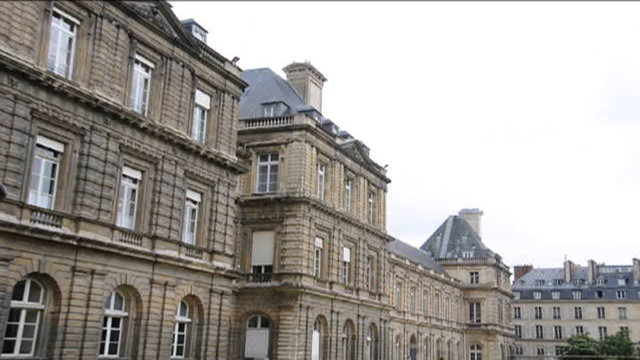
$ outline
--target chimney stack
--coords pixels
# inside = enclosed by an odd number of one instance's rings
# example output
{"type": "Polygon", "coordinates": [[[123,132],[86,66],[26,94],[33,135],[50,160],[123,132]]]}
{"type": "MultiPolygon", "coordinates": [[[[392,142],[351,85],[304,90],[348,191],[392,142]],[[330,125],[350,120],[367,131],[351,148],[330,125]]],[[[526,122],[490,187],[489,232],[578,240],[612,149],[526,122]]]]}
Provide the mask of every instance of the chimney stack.
{"type": "Polygon", "coordinates": [[[517,265],[519,266],[514,266],[514,281],[518,280],[520,278],[525,275],[533,269],[533,265],[517,265]]]}
{"type": "Polygon", "coordinates": [[[468,223],[477,234],[477,235],[481,237],[481,218],[483,213],[480,209],[476,208],[466,208],[468,209],[463,209],[459,211],[459,215],[468,223]]]}
{"type": "Polygon", "coordinates": [[[299,62],[295,62],[286,66],[283,70],[286,74],[287,80],[294,88],[304,100],[305,104],[312,106],[321,113],[322,110],[322,91],[324,82],[327,80],[315,67],[308,62],[301,63],[299,62]]]}
{"type": "Polygon", "coordinates": [[[598,273],[597,268],[598,270],[597,263],[593,260],[589,260],[588,263],[588,271],[587,275],[589,283],[593,283],[597,277],[598,273]]]}
{"type": "Polygon", "coordinates": [[[565,260],[564,265],[564,279],[565,283],[571,283],[571,282],[575,277],[575,266],[573,262],[569,260],[565,260]]]}

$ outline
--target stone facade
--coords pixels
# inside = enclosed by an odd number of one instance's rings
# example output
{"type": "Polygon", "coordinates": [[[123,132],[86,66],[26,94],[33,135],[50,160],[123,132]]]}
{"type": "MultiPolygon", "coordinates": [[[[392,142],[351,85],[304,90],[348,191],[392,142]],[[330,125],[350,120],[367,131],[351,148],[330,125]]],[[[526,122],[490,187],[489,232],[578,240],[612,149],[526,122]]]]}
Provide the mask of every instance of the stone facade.
{"type": "Polygon", "coordinates": [[[542,355],[555,355],[558,348],[564,345],[569,337],[582,334],[598,339],[615,334],[623,329],[627,331],[632,342],[640,344],[640,260],[634,258],[632,265],[606,265],[590,260],[587,266],[581,266],[567,260],[562,268],[535,268],[529,265],[514,267],[519,276],[514,279],[513,290],[516,297],[512,305],[512,320],[516,333],[516,353],[527,356],[542,355]]]}
{"type": "Polygon", "coordinates": [[[250,94],[260,94],[254,71],[243,72],[200,40],[207,34],[192,21],[179,23],[166,1],[0,1],[0,103],[0,181],[7,194],[0,201],[0,338],[2,358],[63,359],[127,358],[132,359],[424,359],[505,359],[511,331],[502,311],[510,295],[508,281],[498,282],[509,273],[497,256],[443,257],[409,246],[386,233],[387,172],[369,157],[369,148],[321,115],[323,75],[307,63],[295,63],[285,69],[292,83],[276,77],[283,98],[265,88],[261,91],[270,98],[252,102],[250,94]],[[483,321],[470,321],[469,301],[482,298],[483,321]],[[478,270],[489,281],[473,286],[466,284],[467,272],[478,270]]]}
{"type": "Polygon", "coordinates": [[[99,355],[105,318],[105,300],[116,290],[125,300],[118,334],[114,319],[112,335],[121,339],[115,357],[137,359],[167,359],[171,353],[177,305],[184,300],[190,310],[185,354],[190,358],[231,358],[230,321],[234,306],[236,207],[237,174],[246,170],[235,157],[239,97],[244,86],[239,69],[184,31],[166,3],[89,1],[83,2],[7,1],[0,3],[0,99],[0,180],[8,194],[0,203],[0,341],[4,358],[15,356],[43,359],[94,359],[99,355]],[[31,197],[36,158],[42,150],[55,157],[56,171],[50,206],[35,206],[31,197]],[[116,226],[124,167],[138,170],[135,222],[131,228],[116,226]],[[146,115],[132,110],[132,73],[138,54],[152,63],[146,115]],[[207,134],[203,144],[190,138],[195,89],[210,95],[207,134]],[[199,192],[201,199],[196,240],[192,245],[182,242],[186,189],[199,192]],[[69,58],[55,37],[54,26],[64,26],[73,35],[69,58]],[[41,285],[44,295],[41,300],[21,301],[18,288],[28,282],[32,293],[41,285]],[[35,308],[40,320],[33,336],[32,326],[19,320],[21,309],[35,308]],[[73,66],[54,68],[51,62],[65,63],[73,66]],[[50,54],[53,46],[59,46],[62,52],[50,54]]]}

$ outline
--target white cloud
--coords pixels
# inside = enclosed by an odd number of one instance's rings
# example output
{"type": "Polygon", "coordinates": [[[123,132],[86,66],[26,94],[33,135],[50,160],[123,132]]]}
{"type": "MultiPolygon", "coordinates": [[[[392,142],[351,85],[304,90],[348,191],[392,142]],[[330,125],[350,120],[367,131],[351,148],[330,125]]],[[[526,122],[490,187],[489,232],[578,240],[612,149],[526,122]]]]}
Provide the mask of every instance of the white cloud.
{"type": "Polygon", "coordinates": [[[389,232],[418,246],[447,218],[463,207],[479,207],[484,210],[483,241],[512,265],[525,262],[541,266],[559,266],[565,254],[581,264],[590,258],[609,263],[630,263],[631,258],[640,256],[635,224],[640,212],[640,104],[640,24],[637,20],[639,3],[533,3],[405,2],[401,3],[171,2],[180,18],[193,17],[210,31],[209,44],[227,57],[239,56],[242,68],[270,67],[277,71],[292,61],[309,60],[329,78],[324,91],[323,113],[371,147],[374,159],[389,166],[389,232]]]}

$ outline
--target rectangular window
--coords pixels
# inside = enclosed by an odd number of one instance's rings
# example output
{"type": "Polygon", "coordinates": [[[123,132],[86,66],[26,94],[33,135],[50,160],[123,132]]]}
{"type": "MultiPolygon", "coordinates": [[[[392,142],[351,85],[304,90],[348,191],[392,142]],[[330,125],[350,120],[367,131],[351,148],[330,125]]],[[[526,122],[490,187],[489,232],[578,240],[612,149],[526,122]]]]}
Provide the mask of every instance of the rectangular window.
{"type": "Polygon", "coordinates": [[[622,290],[617,290],[616,293],[616,298],[619,299],[625,299],[626,297],[626,291],[622,290]]]}
{"type": "Polygon", "coordinates": [[[597,307],[597,315],[598,319],[604,319],[606,318],[605,313],[605,308],[603,307],[597,307]]]}
{"type": "Polygon", "coordinates": [[[584,335],[584,330],[583,326],[576,326],[575,329],[575,335],[584,335]]]}
{"type": "Polygon", "coordinates": [[[617,283],[619,286],[623,286],[626,285],[626,279],[622,278],[618,279],[617,278],[617,283]]]}
{"type": "Polygon", "coordinates": [[[256,191],[259,193],[263,193],[276,192],[278,189],[279,153],[270,153],[268,154],[262,154],[258,155],[257,174],[257,187],[256,191]]]}
{"type": "Polygon", "coordinates": [[[545,280],[539,279],[537,280],[535,280],[535,285],[538,286],[544,286],[545,284],[545,280]]]}
{"type": "Polygon", "coordinates": [[[541,299],[541,292],[539,291],[534,291],[533,294],[534,299],[538,300],[541,299]]]}
{"type": "Polygon", "coordinates": [[[581,291],[573,291],[572,293],[573,299],[576,299],[577,300],[582,298],[582,294],[581,291]]]}
{"type": "Polygon", "coordinates": [[[622,320],[626,320],[627,318],[627,311],[626,307],[618,307],[619,319],[622,320]]]}
{"type": "Polygon", "coordinates": [[[542,307],[535,307],[534,310],[534,318],[537,319],[542,319],[542,307]]]}
{"type": "Polygon", "coordinates": [[[401,306],[402,302],[402,283],[400,282],[396,282],[395,287],[394,301],[394,305],[398,310],[402,310],[401,306]]]}
{"type": "Polygon", "coordinates": [[[269,282],[271,279],[271,275],[273,272],[273,264],[275,235],[275,231],[254,231],[252,235],[251,262],[251,280],[255,282],[269,282]]]}
{"type": "Polygon", "coordinates": [[[519,291],[515,291],[514,293],[513,291],[514,298],[515,300],[519,300],[521,296],[520,297],[520,293],[519,291]]]}
{"type": "Polygon", "coordinates": [[[471,272],[469,273],[470,277],[470,284],[479,284],[479,273],[477,272],[471,272]]]}
{"type": "Polygon", "coordinates": [[[560,326],[554,326],[554,338],[557,339],[563,339],[563,334],[562,327],[560,326]]]}
{"type": "Polygon", "coordinates": [[[515,337],[520,339],[521,337],[522,339],[522,326],[520,325],[515,325],[514,327],[515,333],[515,337]]]}
{"type": "Polygon", "coordinates": [[[550,294],[552,295],[552,299],[556,299],[554,300],[560,299],[560,292],[558,291],[554,291],[550,294]]]}
{"type": "Polygon", "coordinates": [[[545,350],[543,346],[538,346],[536,349],[537,356],[538,355],[545,355],[545,350]]]}
{"type": "Polygon", "coordinates": [[[417,312],[416,311],[416,289],[415,287],[411,287],[409,291],[409,308],[408,310],[413,313],[417,312]]]}
{"type": "Polygon", "coordinates": [[[423,293],[423,303],[422,301],[423,313],[424,315],[428,315],[429,313],[429,294],[428,290],[424,290],[423,293]]]}
{"type": "Polygon", "coordinates": [[[521,319],[521,308],[517,306],[515,307],[514,308],[514,319],[521,319]]]}
{"type": "Polygon", "coordinates": [[[341,267],[340,277],[340,281],[344,284],[349,284],[350,280],[351,264],[351,249],[347,247],[343,247],[341,267]]]}
{"type": "Polygon", "coordinates": [[[193,117],[192,121],[192,125],[191,134],[192,138],[199,142],[204,143],[206,135],[208,112],[210,108],[210,104],[211,100],[210,96],[199,90],[195,90],[195,100],[193,117]]]}
{"type": "Polygon", "coordinates": [[[47,69],[66,78],[71,79],[73,70],[73,65],[76,42],[76,34],[79,21],[59,10],[54,8],[52,13],[49,44],[47,69]]]}
{"type": "Polygon", "coordinates": [[[365,266],[365,272],[366,282],[367,288],[371,291],[375,290],[374,289],[374,257],[372,256],[367,256],[365,266]]]}
{"type": "Polygon", "coordinates": [[[595,293],[595,297],[598,298],[603,298],[604,296],[604,291],[600,290],[597,290],[595,293]]]}
{"type": "Polygon", "coordinates": [[[544,334],[542,325],[535,325],[536,340],[537,339],[542,339],[544,338],[544,334]]]}
{"type": "Polygon", "coordinates": [[[373,224],[375,220],[375,194],[373,191],[369,191],[368,196],[368,213],[367,211],[368,217],[368,223],[373,224]]]}
{"type": "Polygon", "coordinates": [[[605,326],[600,326],[598,327],[599,339],[602,340],[606,338],[607,338],[607,327],[605,326]]]}
{"type": "Polygon", "coordinates": [[[199,209],[199,205],[201,201],[201,194],[197,192],[191,190],[187,190],[186,195],[184,215],[183,226],[183,242],[188,244],[195,245],[196,244],[198,215],[199,209]]]}
{"type": "Polygon", "coordinates": [[[574,315],[575,319],[582,319],[582,307],[574,307],[574,315]]]}
{"type": "Polygon", "coordinates": [[[139,55],[136,54],[133,65],[133,69],[131,91],[131,108],[135,111],[143,115],[147,115],[149,94],[150,90],[151,74],[154,67],[153,63],[139,55]]]}
{"type": "Polygon", "coordinates": [[[317,195],[320,200],[324,200],[325,192],[326,169],[326,164],[322,163],[318,163],[317,170],[317,195]]]}
{"type": "Polygon", "coordinates": [[[116,225],[128,229],[135,229],[136,225],[136,218],[138,198],[139,188],[142,178],[142,172],[125,166],[122,170],[117,208],[117,212],[116,225]]]}
{"type": "Polygon", "coordinates": [[[313,271],[313,275],[318,278],[321,278],[322,268],[323,243],[323,239],[319,237],[316,237],[314,243],[314,254],[313,271]]]}
{"type": "Polygon", "coordinates": [[[32,205],[48,209],[54,209],[55,203],[56,192],[58,181],[58,174],[64,149],[64,145],[58,142],[42,136],[38,136],[36,142],[36,146],[32,163],[30,181],[27,202],[32,205]]]}
{"type": "Polygon", "coordinates": [[[481,303],[479,302],[470,302],[469,305],[469,317],[470,323],[472,323],[476,324],[481,323],[481,303]]]}
{"type": "Polygon", "coordinates": [[[351,211],[352,197],[352,189],[353,183],[352,179],[348,178],[347,178],[344,183],[344,202],[343,206],[346,211],[351,211]]]}
{"type": "Polygon", "coordinates": [[[554,308],[553,306],[553,318],[556,319],[561,319],[561,311],[560,307],[555,306],[554,308]]]}

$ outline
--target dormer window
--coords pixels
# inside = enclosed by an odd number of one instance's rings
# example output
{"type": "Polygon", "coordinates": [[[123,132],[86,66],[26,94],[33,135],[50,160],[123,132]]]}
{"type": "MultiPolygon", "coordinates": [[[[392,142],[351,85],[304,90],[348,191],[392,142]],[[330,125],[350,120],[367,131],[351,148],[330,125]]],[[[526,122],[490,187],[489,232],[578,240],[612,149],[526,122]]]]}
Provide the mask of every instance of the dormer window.
{"type": "Polygon", "coordinates": [[[194,19],[190,19],[182,21],[182,23],[186,30],[192,34],[196,39],[205,43],[206,43],[207,37],[207,31],[193,20],[194,19]]]}
{"type": "Polygon", "coordinates": [[[288,107],[285,103],[279,101],[277,102],[264,103],[262,104],[263,112],[263,116],[266,117],[274,117],[281,116],[287,113],[288,107]]]}

